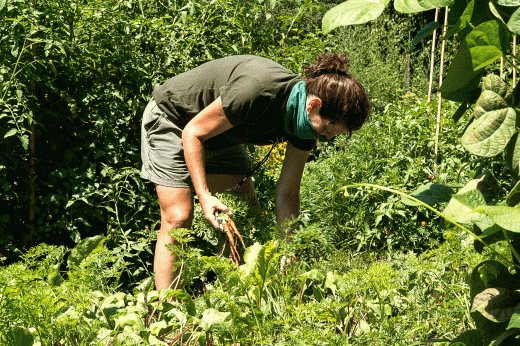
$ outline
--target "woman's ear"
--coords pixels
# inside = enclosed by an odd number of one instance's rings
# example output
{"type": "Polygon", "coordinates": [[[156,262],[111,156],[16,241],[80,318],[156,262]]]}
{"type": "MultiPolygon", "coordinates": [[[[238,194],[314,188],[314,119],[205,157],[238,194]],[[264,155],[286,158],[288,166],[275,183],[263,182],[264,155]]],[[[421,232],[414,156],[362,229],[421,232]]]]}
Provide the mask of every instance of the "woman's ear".
{"type": "Polygon", "coordinates": [[[314,111],[320,109],[322,104],[322,100],[320,98],[316,97],[312,97],[307,103],[307,110],[309,114],[314,111]]]}

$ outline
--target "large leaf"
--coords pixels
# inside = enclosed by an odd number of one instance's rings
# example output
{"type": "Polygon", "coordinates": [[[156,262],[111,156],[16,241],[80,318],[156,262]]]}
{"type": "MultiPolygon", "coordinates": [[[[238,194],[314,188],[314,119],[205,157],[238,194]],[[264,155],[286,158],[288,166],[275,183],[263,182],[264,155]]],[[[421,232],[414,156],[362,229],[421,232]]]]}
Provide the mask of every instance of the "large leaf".
{"type": "MultiPolygon", "coordinates": [[[[462,13],[456,22],[451,26],[443,37],[443,39],[447,39],[458,33],[460,39],[463,39],[466,35],[472,28],[477,26],[486,19],[490,19],[487,13],[487,3],[483,1],[477,0],[471,0],[467,5],[462,13]]],[[[452,13],[451,9],[449,14],[451,19],[452,13]]],[[[463,6],[463,3],[458,5],[463,6]]]]}
{"type": "Polygon", "coordinates": [[[478,311],[486,318],[497,323],[508,322],[513,315],[515,308],[520,302],[520,292],[507,288],[499,287],[501,288],[488,288],[477,295],[474,300],[471,311],[478,311]]]}
{"type": "Polygon", "coordinates": [[[517,176],[519,175],[520,153],[520,141],[518,133],[515,133],[510,140],[506,147],[505,156],[507,166],[511,170],[513,174],[517,176]]]}
{"type": "Polygon", "coordinates": [[[507,23],[507,26],[510,31],[514,34],[520,34],[520,8],[518,8],[512,15],[507,23]]]}
{"type": "MultiPolygon", "coordinates": [[[[436,204],[445,202],[449,202],[451,198],[454,193],[453,189],[445,185],[438,184],[434,184],[430,183],[419,187],[413,192],[412,191],[411,196],[431,206],[436,204]]],[[[406,197],[402,197],[401,200],[403,203],[412,206],[416,206],[421,204],[406,197]]]]}
{"type": "Polygon", "coordinates": [[[480,293],[491,287],[503,287],[512,288],[516,287],[516,281],[506,266],[499,262],[494,260],[487,260],[482,262],[473,269],[470,278],[469,276],[470,296],[471,301],[480,293]]]}
{"type": "Polygon", "coordinates": [[[514,310],[507,329],[514,328],[520,329],[520,305],[517,305],[514,310]]]}
{"type": "Polygon", "coordinates": [[[479,330],[468,330],[463,333],[451,341],[449,345],[448,346],[464,345],[467,346],[482,346],[484,345],[482,336],[479,330]]]}
{"type": "Polygon", "coordinates": [[[501,227],[511,232],[520,233],[520,209],[506,206],[482,206],[475,210],[475,212],[486,214],[492,221],[501,227]]]}
{"type": "Polygon", "coordinates": [[[379,17],[382,13],[390,1],[391,0],[348,0],[334,7],[325,13],[322,19],[322,29],[325,34],[340,26],[366,23],[379,17]]]}
{"type": "Polygon", "coordinates": [[[476,225],[474,225],[473,230],[475,234],[480,237],[482,241],[475,239],[474,242],[474,247],[477,252],[481,254],[485,246],[484,243],[487,245],[491,245],[497,242],[505,240],[504,232],[503,228],[502,228],[495,224],[494,224],[489,227],[483,231],[476,225]]]}
{"type": "Polygon", "coordinates": [[[69,257],[67,261],[69,268],[73,268],[79,265],[85,258],[91,254],[102,250],[104,242],[107,238],[101,235],[96,236],[87,238],[84,239],[72,249],[69,257]]]}
{"type": "Polygon", "coordinates": [[[32,346],[34,343],[34,338],[32,334],[28,329],[21,327],[15,327],[13,331],[13,345],[22,346],[32,346]]]}
{"type": "MultiPolygon", "coordinates": [[[[460,46],[452,62],[449,67],[446,77],[442,84],[440,91],[446,99],[448,94],[452,93],[474,83],[475,76],[479,75],[482,69],[501,57],[506,49],[509,34],[503,28],[497,20],[492,20],[480,24],[465,37],[460,46]]],[[[472,88],[468,93],[473,90],[472,88]]]]}
{"type": "Polygon", "coordinates": [[[438,28],[441,26],[438,22],[431,22],[421,29],[417,35],[414,38],[411,44],[409,50],[413,50],[417,44],[423,40],[424,38],[428,36],[438,28]]]}
{"type": "Polygon", "coordinates": [[[395,9],[399,12],[406,13],[413,13],[425,11],[436,8],[447,7],[445,6],[450,6],[456,1],[452,0],[394,0],[394,5],[395,9]]]}

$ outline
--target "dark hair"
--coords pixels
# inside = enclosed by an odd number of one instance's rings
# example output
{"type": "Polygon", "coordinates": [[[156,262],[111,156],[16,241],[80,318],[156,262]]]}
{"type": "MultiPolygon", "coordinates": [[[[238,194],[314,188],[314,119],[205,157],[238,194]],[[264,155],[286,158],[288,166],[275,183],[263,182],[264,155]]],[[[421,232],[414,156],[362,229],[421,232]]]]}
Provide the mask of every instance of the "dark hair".
{"type": "Polygon", "coordinates": [[[306,83],[306,93],[314,95],[318,97],[322,100],[320,115],[324,118],[334,121],[339,121],[343,122],[347,125],[349,136],[355,131],[361,128],[364,123],[367,119],[371,109],[370,102],[363,86],[354,78],[348,72],[350,63],[349,59],[345,54],[335,53],[327,53],[316,57],[313,65],[305,67],[303,70],[306,83]]]}

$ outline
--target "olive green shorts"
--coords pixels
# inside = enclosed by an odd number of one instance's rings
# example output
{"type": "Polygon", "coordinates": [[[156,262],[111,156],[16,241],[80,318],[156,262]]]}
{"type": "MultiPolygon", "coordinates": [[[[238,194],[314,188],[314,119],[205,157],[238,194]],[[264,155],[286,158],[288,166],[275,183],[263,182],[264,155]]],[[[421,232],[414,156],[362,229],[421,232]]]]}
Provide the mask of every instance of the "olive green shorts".
{"type": "MultiPolygon", "coordinates": [[[[144,112],[141,129],[141,155],[142,161],[141,178],[149,182],[170,187],[187,187],[192,188],[191,178],[185,161],[182,142],[182,129],[173,123],[163,111],[159,109],[153,98],[148,104],[144,112]]],[[[207,174],[225,174],[246,175],[252,168],[252,160],[247,151],[243,146],[238,145],[233,147],[217,150],[205,149],[205,168],[207,174]]]]}

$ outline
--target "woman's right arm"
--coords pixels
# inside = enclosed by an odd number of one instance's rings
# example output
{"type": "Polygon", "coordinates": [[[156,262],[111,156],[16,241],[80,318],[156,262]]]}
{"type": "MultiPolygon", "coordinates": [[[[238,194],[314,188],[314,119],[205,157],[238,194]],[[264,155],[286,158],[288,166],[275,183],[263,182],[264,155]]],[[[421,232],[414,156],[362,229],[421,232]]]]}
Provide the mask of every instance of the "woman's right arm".
{"type": "Polygon", "coordinates": [[[219,97],[194,117],[185,127],[182,133],[183,146],[185,159],[189,170],[194,187],[206,219],[216,228],[219,228],[214,214],[216,210],[230,214],[230,210],[215,197],[211,195],[207,185],[204,164],[204,142],[208,139],[217,135],[229,129],[233,126],[225,114],[219,97]]]}

